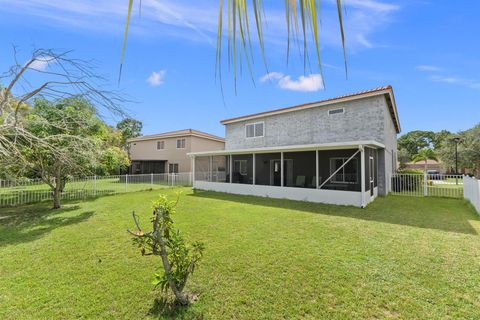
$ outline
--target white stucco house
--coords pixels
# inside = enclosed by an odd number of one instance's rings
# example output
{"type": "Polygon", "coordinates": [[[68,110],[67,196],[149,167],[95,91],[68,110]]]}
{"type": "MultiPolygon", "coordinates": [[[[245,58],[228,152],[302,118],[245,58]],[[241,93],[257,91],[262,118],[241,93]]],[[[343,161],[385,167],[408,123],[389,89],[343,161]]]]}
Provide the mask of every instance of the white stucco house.
{"type": "Polygon", "coordinates": [[[395,171],[397,162],[397,135],[401,129],[392,86],[387,86],[306,104],[237,117],[220,121],[225,127],[225,150],[192,152],[193,188],[239,194],[299,200],[364,207],[379,195],[386,195],[389,191],[389,177],[395,171]]]}

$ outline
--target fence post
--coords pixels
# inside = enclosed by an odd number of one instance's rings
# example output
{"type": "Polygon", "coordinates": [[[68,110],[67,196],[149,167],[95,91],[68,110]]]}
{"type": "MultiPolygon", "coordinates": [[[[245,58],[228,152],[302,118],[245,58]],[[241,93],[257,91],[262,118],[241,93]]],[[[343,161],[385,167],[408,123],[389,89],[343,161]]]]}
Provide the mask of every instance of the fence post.
{"type": "Polygon", "coordinates": [[[428,196],[427,180],[427,174],[428,173],[424,172],[424,196],[428,196]]]}
{"type": "Polygon", "coordinates": [[[128,188],[128,174],[126,174],[125,177],[125,192],[127,192],[128,188]]]}
{"type": "Polygon", "coordinates": [[[151,173],[151,185],[153,185],[153,173],[151,173]]]}
{"type": "Polygon", "coordinates": [[[97,179],[95,174],[94,177],[94,185],[93,186],[94,196],[96,196],[96,188],[97,190],[96,185],[96,181],[97,179]]]}

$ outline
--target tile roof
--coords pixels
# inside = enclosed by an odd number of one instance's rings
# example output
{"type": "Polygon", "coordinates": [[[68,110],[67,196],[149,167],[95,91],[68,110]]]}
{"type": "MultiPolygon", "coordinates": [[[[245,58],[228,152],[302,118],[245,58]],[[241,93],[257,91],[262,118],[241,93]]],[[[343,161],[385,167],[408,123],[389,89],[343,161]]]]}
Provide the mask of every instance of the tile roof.
{"type": "Polygon", "coordinates": [[[224,141],[224,138],[207,133],[198,130],[190,129],[182,129],[184,130],[179,130],[162,133],[158,134],[148,135],[128,139],[129,143],[131,141],[136,141],[151,140],[165,138],[185,136],[189,136],[191,135],[218,141],[224,141]]]}

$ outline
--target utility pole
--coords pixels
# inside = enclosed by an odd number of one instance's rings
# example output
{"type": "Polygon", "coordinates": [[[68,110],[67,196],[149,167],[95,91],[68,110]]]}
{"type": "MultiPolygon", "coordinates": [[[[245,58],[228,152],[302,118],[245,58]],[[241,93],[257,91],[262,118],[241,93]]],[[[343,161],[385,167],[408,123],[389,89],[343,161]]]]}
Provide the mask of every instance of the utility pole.
{"type": "Polygon", "coordinates": [[[460,137],[456,137],[452,139],[454,141],[455,145],[455,167],[456,181],[456,185],[458,185],[458,143],[462,142],[460,137]]]}

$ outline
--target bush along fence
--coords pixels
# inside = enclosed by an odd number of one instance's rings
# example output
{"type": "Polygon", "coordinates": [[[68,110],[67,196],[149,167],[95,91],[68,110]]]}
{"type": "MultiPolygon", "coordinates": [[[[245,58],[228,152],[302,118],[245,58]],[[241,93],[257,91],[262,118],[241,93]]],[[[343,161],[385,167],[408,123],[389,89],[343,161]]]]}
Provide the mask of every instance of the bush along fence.
{"type": "Polygon", "coordinates": [[[480,215],[480,180],[471,177],[465,176],[464,177],[464,198],[470,201],[475,208],[478,214],[480,215]]]}
{"type": "Polygon", "coordinates": [[[390,189],[393,194],[422,197],[423,196],[446,197],[463,198],[464,188],[464,181],[463,176],[459,175],[429,174],[410,174],[396,173],[391,178],[391,182],[390,189]]]}
{"type": "MultiPolygon", "coordinates": [[[[77,178],[75,177],[68,177],[67,182],[64,189],[61,193],[61,199],[81,199],[103,195],[163,188],[174,186],[189,186],[193,183],[191,173],[185,172],[186,173],[162,174],[149,174],[127,175],[105,176],[93,176],[77,178]]],[[[49,200],[53,199],[51,188],[40,179],[20,179],[16,180],[0,180],[0,207],[9,207],[49,200]]]]}

